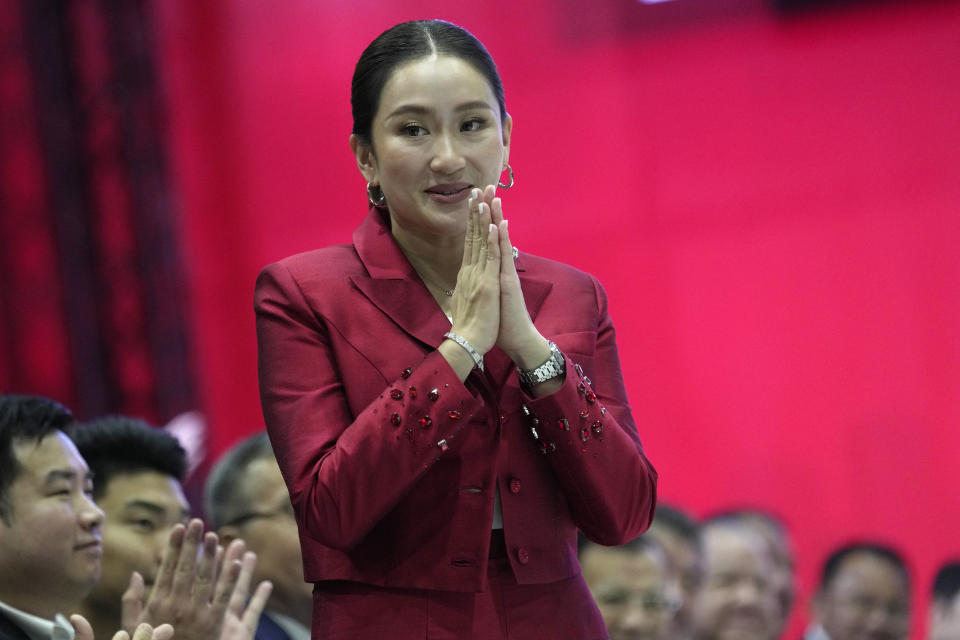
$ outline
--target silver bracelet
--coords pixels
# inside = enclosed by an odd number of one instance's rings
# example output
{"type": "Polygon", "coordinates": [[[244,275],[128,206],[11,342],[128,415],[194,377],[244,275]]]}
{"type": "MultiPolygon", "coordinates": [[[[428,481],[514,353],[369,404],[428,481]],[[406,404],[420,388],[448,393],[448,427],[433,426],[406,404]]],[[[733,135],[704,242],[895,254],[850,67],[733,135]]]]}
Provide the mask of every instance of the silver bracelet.
{"type": "Polygon", "coordinates": [[[484,372],[484,364],[483,357],[474,347],[471,343],[461,336],[452,332],[447,332],[443,336],[455,342],[465,350],[475,362],[475,366],[484,372]]]}

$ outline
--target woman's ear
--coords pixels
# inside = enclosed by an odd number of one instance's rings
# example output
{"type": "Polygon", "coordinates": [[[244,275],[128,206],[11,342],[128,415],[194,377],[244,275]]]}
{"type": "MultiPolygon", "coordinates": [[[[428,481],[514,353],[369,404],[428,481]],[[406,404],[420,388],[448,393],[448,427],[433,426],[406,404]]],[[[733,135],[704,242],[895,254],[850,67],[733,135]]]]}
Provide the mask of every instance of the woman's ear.
{"type": "Polygon", "coordinates": [[[510,147],[510,142],[512,131],[512,117],[508,114],[502,124],[502,138],[504,149],[503,168],[505,169],[508,163],[510,147]]]}
{"type": "Polygon", "coordinates": [[[372,145],[362,142],[356,134],[351,134],[349,140],[350,147],[355,156],[358,168],[366,181],[375,184],[377,183],[377,176],[376,159],[373,153],[372,145]]]}

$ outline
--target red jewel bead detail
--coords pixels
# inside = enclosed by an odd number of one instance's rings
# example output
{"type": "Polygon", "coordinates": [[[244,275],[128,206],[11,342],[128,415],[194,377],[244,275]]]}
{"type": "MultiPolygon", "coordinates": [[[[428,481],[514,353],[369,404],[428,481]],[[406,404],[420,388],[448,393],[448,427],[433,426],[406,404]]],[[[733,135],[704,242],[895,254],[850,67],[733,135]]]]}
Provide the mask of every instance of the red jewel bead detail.
{"type": "Polygon", "coordinates": [[[580,429],[580,439],[584,442],[586,442],[589,438],[589,429],[586,427],[584,427],[580,429]]]}
{"type": "Polygon", "coordinates": [[[432,419],[428,416],[423,416],[419,421],[420,426],[425,429],[430,427],[432,424],[432,419]]]}
{"type": "Polygon", "coordinates": [[[394,400],[398,400],[402,399],[403,395],[402,391],[398,389],[392,389],[390,393],[390,397],[394,400]]]}
{"type": "Polygon", "coordinates": [[[599,435],[602,431],[602,423],[600,420],[596,420],[592,425],[592,429],[594,433],[594,434],[599,435]]]}
{"type": "Polygon", "coordinates": [[[461,418],[462,414],[460,410],[455,409],[449,411],[448,415],[451,420],[457,420],[461,418]]]}
{"type": "Polygon", "coordinates": [[[587,418],[589,415],[589,410],[585,408],[581,410],[579,414],[581,418],[587,418]]]}
{"type": "Polygon", "coordinates": [[[393,413],[390,418],[391,422],[394,426],[399,426],[401,423],[402,419],[399,413],[393,413]]]}
{"type": "Polygon", "coordinates": [[[432,401],[436,401],[439,397],[439,393],[438,389],[434,388],[428,392],[428,398],[432,401]]]}
{"type": "Polygon", "coordinates": [[[585,397],[588,403],[592,404],[595,403],[596,399],[596,394],[591,390],[590,390],[586,392],[585,397]]]}
{"type": "Polygon", "coordinates": [[[551,452],[555,451],[556,447],[553,443],[542,439],[540,446],[540,452],[545,455],[551,452]]]}
{"type": "Polygon", "coordinates": [[[440,451],[447,451],[449,447],[447,442],[445,439],[441,439],[441,440],[437,442],[437,446],[442,450],[440,451]]]}
{"type": "Polygon", "coordinates": [[[582,394],[584,394],[586,390],[586,388],[583,382],[579,382],[581,383],[578,383],[578,392],[582,394]]]}
{"type": "Polygon", "coordinates": [[[415,399],[417,397],[418,393],[416,387],[412,386],[408,389],[408,394],[411,399],[415,399]]]}
{"type": "Polygon", "coordinates": [[[560,418],[557,422],[559,428],[564,431],[569,431],[569,423],[567,419],[565,418],[560,418]]]}
{"type": "Polygon", "coordinates": [[[401,376],[401,377],[405,379],[409,377],[412,373],[412,368],[407,368],[402,371],[401,376]]]}

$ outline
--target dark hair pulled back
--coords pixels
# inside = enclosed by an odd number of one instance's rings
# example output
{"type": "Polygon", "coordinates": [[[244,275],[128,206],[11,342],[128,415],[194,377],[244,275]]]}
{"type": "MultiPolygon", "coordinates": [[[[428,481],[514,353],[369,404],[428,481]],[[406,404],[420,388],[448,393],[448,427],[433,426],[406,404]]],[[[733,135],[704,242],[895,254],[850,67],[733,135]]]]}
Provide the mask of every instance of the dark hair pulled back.
{"type": "Polygon", "coordinates": [[[474,36],[463,28],[443,20],[417,20],[398,24],[379,35],[364,51],[355,67],[351,89],[351,98],[353,121],[353,133],[365,144],[372,144],[372,122],[378,108],[383,89],[393,72],[402,65],[435,54],[457,57],[470,64],[487,79],[498,102],[502,121],[506,119],[506,113],[503,84],[493,59],[482,43],[474,36]]]}

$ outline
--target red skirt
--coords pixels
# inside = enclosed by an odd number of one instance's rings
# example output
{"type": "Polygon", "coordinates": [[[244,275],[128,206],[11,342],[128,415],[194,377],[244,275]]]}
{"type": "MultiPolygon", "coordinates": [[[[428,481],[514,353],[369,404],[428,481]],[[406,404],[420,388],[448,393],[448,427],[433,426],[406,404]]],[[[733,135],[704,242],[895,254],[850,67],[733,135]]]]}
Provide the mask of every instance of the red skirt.
{"type": "Polygon", "coordinates": [[[500,556],[489,559],[487,591],[478,593],[386,588],[345,581],[318,582],[314,591],[312,634],[314,640],[509,640],[607,640],[608,636],[600,614],[581,575],[552,583],[528,585],[517,584],[507,558],[500,556]]]}

